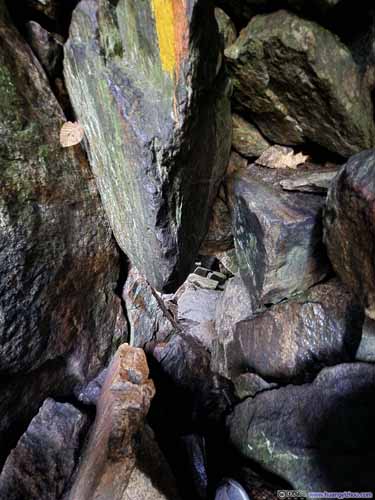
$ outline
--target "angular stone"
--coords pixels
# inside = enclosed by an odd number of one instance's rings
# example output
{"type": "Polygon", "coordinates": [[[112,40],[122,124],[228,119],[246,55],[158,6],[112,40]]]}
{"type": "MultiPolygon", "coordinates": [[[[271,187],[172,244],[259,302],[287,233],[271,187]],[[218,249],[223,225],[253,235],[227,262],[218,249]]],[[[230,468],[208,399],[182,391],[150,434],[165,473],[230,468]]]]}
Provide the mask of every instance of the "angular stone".
{"type": "Polygon", "coordinates": [[[370,90],[363,86],[360,72],[349,50],[337,37],[315,23],[282,10],[268,15],[260,15],[253,18],[234,44],[225,51],[229,70],[234,84],[234,98],[236,107],[248,113],[266,138],[273,142],[288,145],[309,142],[320,145],[330,151],[346,157],[373,146],[375,137],[370,90]]]}
{"type": "Polygon", "coordinates": [[[219,32],[223,40],[224,47],[227,47],[234,43],[237,37],[237,31],[235,26],[233,22],[227,14],[223,10],[219,8],[215,8],[215,18],[219,28],[219,32]]]}
{"type": "Polygon", "coordinates": [[[241,399],[244,399],[248,397],[255,397],[259,393],[268,390],[273,389],[277,387],[277,383],[270,383],[261,378],[260,376],[254,373],[244,373],[235,378],[234,383],[235,388],[237,396],[241,399]]]}
{"type": "Polygon", "coordinates": [[[364,363],[340,364],[339,365],[322,370],[312,384],[291,385],[273,390],[268,390],[244,401],[237,406],[228,422],[230,430],[230,440],[242,454],[246,458],[256,462],[263,468],[286,480],[295,489],[301,489],[309,491],[373,491],[373,464],[375,457],[375,433],[374,429],[375,407],[374,395],[375,383],[375,366],[364,363]]]}
{"type": "Polygon", "coordinates": [[[193,273],[188,276],[188,282],[189,282],[194,285],[203,289],[212,290],[216,290],[218,287],[218,281],[211,279],[207,277],[203,277],[199,275],[196,275],[193,273]]]}
{"type": "Polygon", "coordinates": [[[293,171],[269,169],[253,165],[246,170],[240,170],[231,177],[229,184],[233,230],[240,273],[248,289],[255,309],[267,303],[276,303],[283,299],[305,290],[322,279],[326,274],[329,267],[322,241],[322,226],[321,215],[325,200],[324,197],[306,193],[287,193],[280,188],[280,181],[289,177],[293,171]]]}
{"type": "Polygon", "coordinates": [[[96,374],[107,360],[112,348],[112,340],[121,304],[113,292],[119,272],[118,255],[88,165],[80,148],[62,150],[59,144],[59,132],[65,118],[50,88],[44,72],[29,48],[2,11],[0,18],[0,162],[0,226],[0,358],[1,374],[23,374],[63,355],[73,356],[79,351],[79,364],[76,368],[84,380],[96,374]]]}
{"type": "Polygon", "coordinates": [[[142,270],[153,287],[166,292],[175,290],[184,280],[190,270],[208,227],[210,211],[228,160],[231,138],[231,128],[228,81],[220,71],[221,54],[220,43],[212,5],[204,0],[173,1],[148,0],[140,3],[136,0],[103,1],[83,0],[74,12],[69,40],[65,47],[65,78],[75,111],[85,130],[90,158],[102,200],[118,243],[138,269],[142,270]]]}
{"type": "Polygon", "coordinates": [[[26,36],[27,40],[41,64],[50,78],[53,78],[62,72],[63,56],[63,38],[56,34],[51,33],[44,29],[41,25],[34,21],[29,21],[26,25],[26,36]]]}
{"type": "Polygon", "coordinates": [[[375,320],[375,263],[374,259],[375,251],[375,178],[374,174],[375,162],[375,150],[362,152],[352,157],[340,171],[332,184],[328,193],[327,202],[324,219],[324,235],[329,257],[336,272],[347,286],[358,296],[366,310],[366,315],[375,320]]]}
{"type": "Polygon", "coordinates": [[[368,318],[366,318],[363,326],[361,339],[356,353],[356,361],[370,362],[375,363],[375,322],[368,318]]]}
{"type": "Polygon", "coordinates": [[[81,444],[87,425],[87,417],[69,403],[58,403],[51,399],[47,399],[31,423],[6,461],[0,476],[0,498],[10,500],[19,500],[23,499],[32,500],[54,500],[61,497],[70,479],[76,464],[81,444]]]}
{"type": "Polygon", "coordinates": [[[232,114],[232,119],[233,129],[232,146],[238,153],[247,158],[256,158],[263,154],[271,145],[263,136],[257,128],[252,124],[236,114],[232,114]]]}
{"type": "Polygon", "coordinates": [[[233,338],[219,338],[222,344],[223,359],[220,363],[225,364],[229,377],[233,378],[246,371],[252,371],[267,379],[283,381],[304,381],[310,379],[324,367],[354,360],[360,340],[363,320],[363,313],[361,308],[352,296],[337,279],[324,284],[318,285],[309,290],[305,295],[299,296],[288,302],[276,305],[250,319],[232,324],[233,338]]]}
{"type": "Polygon", "coordinates": [[[144,352],[139,349],[123,344],[118,350],[109,367],[100,397],[98,401],[96,418],[87,443],[82,455],[76,478],[69,495],[69,500],[78,500],[92,498],[118,500],[123,499],[127,485],[132,474],[136,463],[134,439],[137,433],[143,430],[144,420],[148,412],[155,390],[152,380],[148,379],[149,372],[144,352]]]}
{"type": "Polygon", "coordinates": [[[297,191],[309,193],[318,193],[323,194],[327,193],[329,186],[339,171],[337,167],[332,168],[328,168],[320,171],[312,172],[305,172],[288,179],[280,181],[280,184],[283,189],[289,191],[297,191]]]}

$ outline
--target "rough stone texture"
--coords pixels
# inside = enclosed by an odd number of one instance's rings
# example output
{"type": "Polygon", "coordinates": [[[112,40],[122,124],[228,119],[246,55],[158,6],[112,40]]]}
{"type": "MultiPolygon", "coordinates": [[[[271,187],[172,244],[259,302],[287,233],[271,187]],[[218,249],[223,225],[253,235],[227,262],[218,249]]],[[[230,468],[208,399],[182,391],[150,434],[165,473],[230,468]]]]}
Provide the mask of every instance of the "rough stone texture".
{"type": "Polygon", "coordinates": [[[109,367],[99,400],[97,404],[97,415],[87,443],[83,453],[75,481],[68,497],[69,500],[93,499],[98,500],[122,500],[130,477],[134,469],[136,460],[135,456],[134,439],[137,433],[142,430],[155,390],[153,382],[148,378],[149,372],[145,355],[142,350],[123,344],[118,350],[109,367]]]}
{"type": "Polygon", "coordinates": [[[60,9],[60,0],[25,0],[26,5],[30,8],[36,11],[40,12],[44,15],[50,18],[55,20],[58,16],[60,9]]]}
{"type": "Polygon", "coordinates": [[[238,115],[233,113],[232,120],[233,128],[232,147],[240,154],[247,158],[257,158],[269,148],[270,144],[255,126],[238,115]]]}
{"type": "Polygon", "coordinates": [[[41,64],[50,78],[53,78],[62,72],[63,50],[63,39],[58,35],[51,33],[44,29],[41,25],[34,21],[29,21],[26,25],[26,32],[27,40],[41,64]]]}
{"type": "Polygon", "coordinates": [[[274,303],[303,291],[324,278],[329,267],[322,241],[322,227],[321,214],[325,200],[323,196],[301,193],[287,193],[280,188],[280,181],[291,176],[293,171],[269,169],[252,165],[246,170],[240,170],[233,175],[229,183],[229,202],[231,206],[234,238],[240,273],[248,289],[255,308],[263,304],[274,303]]]}
{"type": "Polygon", "coordinates": [[[332,184],[328,194],[324,220],[325,231],[324,235],[329,257],[336,272],[347,285],[359,298],[366,309],[366,313],[370,318],[375,319],[375,180],[374,172],[375,164],[375,151],[370,149],[352,157],[340,171],[332,184]]]}
{"type": "Polygon", "coordinates": [[[253,18],[234,44],[225,51],[229,69],[234,85],[234,96],[236,107],[248,113],[267,139],[280,144],[300,144],[308,141],[321,146],[345,158],[364,149],[372,147],[374,143],[374,127],[370,91],[362,85],[361,75],[348,48],[340,42],[336,36],[313,22],[307,21],[283,10],[267,15],[260,15],[253,18]]]}
{"type": "Polygon", "coordinates": [[[232,338],[221,338],[223,360],[218,362],[226,367],[228,375],[232,378],[246,371],[253,371],[265,378],[283,381],[302,381],[310,379],[324,367],[353,360],[359,344],[363,320],[362,310],[351,295],[337,279],[333,281],[313,287],[309,292],[290,301],[272,307],[250,319],[235,323],[231,325],[234,332],[232,338]]]}
{"type": "Polygon", "coordinates": [[[253,306],[248,291],[239,275],[227,281],[224,292],[217,305],[215,325],[216,335],[213,343],[212,350],[211,367],[213,371],[228,377],[229,372],[228,361],[226,354],[227,346],[229,346],[235,341],[236,329],[237,325],[243,320],[250,318],[253,314],[253,306]]]}
{"type": "Polygon", "coordinates": [[[204,0],[173,1],[148,0],[140,4],[137,0],[102,1],[83,0],[73,14],[69,40],[65,47],[65,77],[75,111],[85,130],[89,148],[89,155],[102,199],[118,243],[138,269],[142,269],[149,282],[158,290],[173,291],[181,284],[190,270],[208,227],[209,213],[228,160],[231,138],[231,127],[228,83],[223,74],[219,73],[221,57],[220,41],[211,3],[204,0]]]}
{"type": "Polygon", "coordinates": [[[236,28],[234,24],[230,18],[223,10],[219,8],[215,8],[215,18],[219,28],[219,32],[223,40],[224,47],[227,47],[234,43],[237,37],[237,32],[236,28]]]}
{"type": "Polygon", "coordinates": [[[361,339],[356,353],[356,360],[366,362],[375,362],[375,322],[368,318],[366,318],[363,326],[361,339]]]}
{"type": "Polygon", "coordinates": [[[166,308],[163,301],[139,272],[133,267],[130,271],[127,278],[123,292],[123,298],[126,308],[128,319],[130,326],[130,342],[132,346],[146,348],[150,342],[161,342],[168,338],[175,330],[177,326],[173,318],[166,308]]]}
{"type": "Polygon", "coordinates": [[[20,439],[16,447],[11,453],[6,461],[0,476],[0,498],[10,500],[55,500],[61,497],[68,483],[76,464],[81,444],[87,425],[87,417],[69,403],[58,403],[51,399],[47,399],[37,414],[31,422],[27,430],[20,439]]]}
{"type": "Polygon", "coordinates": [[[244,373],[235,378],[234,383],[236,394],[240,399],[244,399],[248,397],[255,397],[259,393],[268,390],[273,389],[277,387],[277,383],[270,383],[261,378],[260,376],[254,373],[244,373]]]}
{"type": "Polygon", "coordinates": [[[289,191],[297,191],[309,193],[318,193],[323,194],[327,193],[329,187],[338,172],[338,167],[332,167],[320,171],[306,172],[296,175],[291,178],[280,181],[280,184],[283,189],[289,191]]]}
{"type": "Polygon", "coordinates": [[[363,363],[339,365],[322,370],[313,383],[299,386],[290,385],[279,389],[266,391],[246,400],[238,405],[228,422],[232,442],[245,457],[255,461],[263,467],[288,481],[294,489],[301,489],[309,491],[373,491],[373,464],[375,456],[375,435],[373,422],[375,417],[374,389],[375,385],[375,366],[363,363]]]}

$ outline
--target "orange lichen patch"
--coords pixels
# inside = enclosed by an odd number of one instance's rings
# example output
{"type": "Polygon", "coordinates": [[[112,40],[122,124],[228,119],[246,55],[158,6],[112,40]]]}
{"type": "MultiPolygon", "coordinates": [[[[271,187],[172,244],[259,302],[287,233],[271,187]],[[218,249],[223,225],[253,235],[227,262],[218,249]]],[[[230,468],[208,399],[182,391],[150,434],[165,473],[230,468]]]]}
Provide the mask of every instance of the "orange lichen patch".
{"type": "Polygon", "coordinates": [[[186,17],[186,9],[185,0],[151,0],[151,4],[155,20],[161,61],[163,70],[169,73],[171,77],[177,76],[179,72],[179,68],[183,58],[187,52],[188,48],[188,23],[186,17]]]}

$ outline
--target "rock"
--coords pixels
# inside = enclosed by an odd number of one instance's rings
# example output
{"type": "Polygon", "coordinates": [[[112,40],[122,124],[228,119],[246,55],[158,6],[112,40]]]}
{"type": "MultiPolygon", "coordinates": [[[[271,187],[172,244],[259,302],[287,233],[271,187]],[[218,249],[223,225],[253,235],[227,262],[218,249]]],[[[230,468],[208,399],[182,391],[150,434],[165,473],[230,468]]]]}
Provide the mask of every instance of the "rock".
{"type": "Polygon", "coordinates": [[[133,267],[130,271],[127,278],[123,292],[123,297],[130,327],[130,342],[132,346],[146,348],[152,342],[161,342],[167,339],[173,333],[177,326],[167,309],[163,301],[139,272],[133,267]]]}
{"type": "Polygon", "coordinates": [[[240,276],[237,276],[227,281],[224,292],[220,300],[217,305],[215,325],[216,335],[213,343],[212,350],[211,369],[215,372],[227,377],[229,372],[229,366],[230,360],[226,359],[227,346],[234,342],[236,329],[237,325],[242,321],[249,318],[253,315],[253,307],[248,292],[240,276]]]}
{"type": "Polygon", "coordinates": [[[193,337],[203,344],[210,351],[215,332],[215,328],[214,323],[217,303],[221,296],[222,292],[215,290],[202,289],[194,286],[188,285],[178,300],[178,320],[180,328],[184,331],[184,335],[189,335],[193,337]]]}
{"type": "Polygon", "coordinates": [[[53,78],[62,72],[63,54],[63,38],[56,34],[50,33],[41,26],[36,21],[29,21],[26,25],[26,30],[27,40],[35,54],[45,70],[49,78],[53,78]]]}
{"type": "Polygon", "coordinates": [[[61,497],[70,479],[75,467],[82,440],[87,426],[87,417],[69,403],[59,403],[51,399],[47,399],[24,433],[6,461],[0,476],[0,498],[10,500],[19,500],[23,499],[32,500],[54,500],[61,497]]]}
{"type": "Polygon", "coordinates": [[[258,129],[254,125],[240,117],[239,115],[233,113],[232,118],[233,129],[232,146],[238,153],[247,158],[256,158],[263,154],[265,150],[270,147],[270,143],[265,139],[258,129]]]}
{"type": "Polygon", "coordinates": [[[203,500],[207,498],[208,490],[208,477],[205,441],[203,437],[197,434],[189,434],[181,437],[183,451],[186,458],[186,461],[189,467],[187,473],[195,491],[195,498],[198,500],[203,500]]]}
{"type": "Polygon", "coordinates": [[[345,284],[358,296],[366,310],[367,317],[375,319],[375,241],[374,237],[375,227],[375,178],[373,173],[375,166],[375,151],[370,149],[352,157],[342,168],[332,184],[328,193],[327,202],[324,219],[324,235],[329,257],[335,270],[345,284]]]}
{"type": "Polygon", "coordinates": [[[223,10],[219,8],[215,8],[215,18],[219,28],[219,32],[223,40],[224,47],[227,47],[234,43],[237,37],[237,32],[236,28],[234,24],[230,18],[223,10]]]}
{"type": "Polygon", "coordinates": [[[96,406],[98,399],[99,399],[103,384],[104,384],[108,369],[106,368],[99,373],[99,375],[92,380],[86,385],[79,388],[75,388],[75,394],[79,402],[85,405],[90,406],[96,406]]]}
{"type": "Polygon", "coordinates": [[[234,86],[234,99],[236,108],[248,114],[268,140],[281,144],[294,145],[311,142],[343,157],[347,157],[374,145],[374,129],[372,104],[369,90],[363,87],[360,73],[349,50],[337,37],[315,23],[282,10],[268,15],[260,15],[253,18],[234,44],[225,51],[228,67],[234,86]]]}
{"type": "Polygon", "coordinates": [[[209,278],[218,282],[219,284],[223,286],[224,285],[226,280],[227,280],[227,276],[224,274],[220,272],[216,271],[212,272],[210,272],[208,276],[209,278]]]}
{"type": "Polygon", "coordinates": [[[142,431],[148,410],[155,391],[153,383],[148,377],[149,372],[144,352],[139,349],[123,344],[118,350],[108,369],[107,374],[97,406],[96,419],[90,432],[89,439],[83,452],[77,474],[73,485],[68,497],[69,500],[76,500],[98,498],[116,500],[122,500],[136,463],[134,440],[138,432],[142,431]]]}
{"type": "Polygon", "coordinates": [[[188,277],[187,281],[192,284],[197,286],[198,287],[209,290],[216,290],[218,287],[218,281],[205,277],[199,276],[201,275],[196,275],[193,273],[188,276],[188,277]]]}
{"type": "Polygon", "coordinates": [[[370,362],[375,363],[375,323],[373,320],[366,318],[363,327],[362,331],[362,335],[356,354],[356,361],[370,362]]]}
{"type": "Polygon", "coordinates": [[[268,382],[263,379],[258,375],[254,373],[243,373],[237,377],[234,381],[235,390],[237,395],[239,399],[244,399],[248,397],[255,397],[259,393],[268,390],[276,388],[277,384],[268,382]]]}
{"type": "Polygon", "coordinates": [[[289,191],[297,191],[309,193],[316,193],[323,194],[327,193],[329,187],[338,172],[338,168],[335,167],[313,172],[304,172],[296,176],[280,181],[280,184],[283,189],[289,191]]]}
{"type": "Polygon", "coordinates": [[[204,0],[188,0],[184,6],[171,0],[162,3],[148,0],[140,4],[135,0],[105,1],[83,0],[73,14],[69,40],[65,47],[64,69],[67,86],[77,117],[84,127],[89,148],[89,155],[102,199],[117,241],[135,266],[143,272],[151,285],[159,291],[172,292],[184,281],[191,268],[207,230],[211,208],[228,161],[231,138],[231,128],[228,81],[220,69],[221,54],[220,43],[212,5],[204,0]]]}
{"type": "Polygon", "coordinates": [[[26,0],[26,5],[31,9],[41,13],[51,19],[56,20],[60,11],[59,0],[26,0]]]}
{"type": "Polygon", "coordinates": [[[59,143],[59,130],[65,118],[50,88],[44,72],[30,49],[13,27],[1,2],[0,25],[0,98],[0,226],[0,363],[2,398],[1,408],[0,443],[1,455],[6,454],[26,428],[30,420],[47,397],[66,396],[76,384],[90,380],[106,363],[113,349],[113,340],[120,320],[121,304],[114,292],[119,273],[119,257],[88,166],[80,148],[61,150],[59,143]]]}
{"type": "Polygon", "coordinates": [[[373,461],[375,457],[375,435],[373,423],[375,416],[374,390],[375,384],[375,366],[363,363],[352,363],[323,369],[311,384],[291,385],[273,390],[268,390],[244,401],[237,406],[228,421],[231,441],[244,457],[253,461],[269,472],[276,474],[287,481],[293,489],[302,489],[308,491],[373,491],[373,461]]]}
{"type": "Polygon", "coordinates": [[[238,262],[236,253],[235,249],[231,249],[233,250],[229,250],[226,252],[217,254],[217,257],[221,264],[225,269],[226,270],[233,275],[236,275],[239,271],[238,262]]]}
{"type": "Polygon", "coordinates": [[[329,268],[322,240],[322,224],[321,215],[325,199],[314,194],[296,193],[287,193],[280,188],[280,181],[291,175],[289,170],[272,170],[253,165],[248,169],[239,171],[232,176],[229,185],[229,200],[231,207],[234,238],[240,273],[248,289],[255,309],[265,304],[276,303],[285,298],[290,297],[307,289],[324,278],[329,268]]]}
{"type": "Polygon", "coordinates": [[[274,145],[266,149],[260,157],[256,160],[256,164],[262,166],[269,168],[284,169],[296,169],[300,165],[304,164],[308,158],[308,156],[306,156],[301,153],[295,153],[293,149],[285,146],[274,145]]]}
{"type": "Polygon", "coordinates": [[[254,14],[254,10],[252,6],[246,2],[242,0],[216,0],[215,4],[227,13],[237,26],[243,27],[250,19],[254,14]]]}
{"type": "Polygon", "coordinates": [[[359,344],[363,319],[362,310],[353,297],[337,279],[314,287],[304,295],[296,297],[288,302],[276,305],[253,317],[231,325],[234,332],[231,338],[219,337],[223,359],[219,363],[225,366],[230,379],[246,371],[256,372],[263,378],[282,381],[304,381],[310,379],[324,367],[353,360],[359,344]]]}

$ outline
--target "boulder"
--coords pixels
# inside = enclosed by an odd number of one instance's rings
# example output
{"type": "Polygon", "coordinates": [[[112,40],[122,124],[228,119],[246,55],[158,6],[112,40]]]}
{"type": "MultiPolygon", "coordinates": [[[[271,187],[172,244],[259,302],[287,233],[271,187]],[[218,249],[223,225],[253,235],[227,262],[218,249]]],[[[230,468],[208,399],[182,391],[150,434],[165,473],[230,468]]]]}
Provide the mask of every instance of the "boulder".
{"type": "Polygon", "coordinates": [[[263,136],[258,129],[254,125],[247,121],[237,114],[233,114],[232,119],[233,130],[232,145],[233,149],[235,150],[243,156],[247,158],[256,158],[263,154],[266,149],[269,148],[270,144],[263,136]]]}
{"type": "Polygon", "coordinates": [[[280,182],[293,176],[293,170],[277,170],[252,165],[247,169],[239,170],[233,174],[228,182],[229,190],[229,202],[231,207],[233,232],[240,273],[248,289],[255,309],[265,304],[276,303],[283,299],[304,291],[324,278],[329,268],[328,262],[322,240],[322,214],[325,198],[315,194],[287,192],[282,190],[280,182]]]}
{"type": "Polygon", "coordinates": [[[375,178],[374,174],[375,162],[375,150],[368,150],[352,157],[342,168],[332,184],[328,193],[324,219],[324,235],[329,257],[336,272],[347,286],[358,296],[366,310],[366,314],[371,318],[375,319],[375,212],[375,178]]]}
{"type": "Polygon", "coordinates": [[[241,33],[236,42],[225,51],[228,68],[234,84],[234,100],[236,109],[248,114],[267,139],[280,144],[295,145],[307,142],[315,144],[341,156],[346,157],[373,146],[375,134],[372,103],[369,89],[362,85],[361,74],[348,48],[333,34],[316,24],[286,11],[282,10],[271,14],[255,16],[241,33]]]}
{"type": "Polygon", "coordinates": [[[219,36],[211,3],[204,0],[172,1],[148,0],[140,3],[136,0],[102,1],[82,0],[73,14],[69,40],[65,47],[64,69],[67,86],[77,117],[85,129],[89,155],[102,200],[118,243],[138,269],[142,269],[149,283],[159,291],[174,291],[184,280],[190,270],[208,227],[210,211],[227,164],[231,139],[231,128],[228,81],[220,69],[222,56],[219,36]]]}
{"type": "Polygon", "coordinates": [[[363,317],[362,309],[352,296],[337,279],[314,287],[305,294],[283,303],[276,305],[249,319],[234,322],[231,326],[232,336],[227,338],[221,336],[217,338],[221,345],[217,352],[223,359],[215,359],[219,366],[225,366],[227,375],[232,379],[246,371],[254,372],[267,379],[282,381],[305,381],[310,379],[324,367],[354,360],[361,336],[363,317]]]}
{"type": "Polygon", "coordinates": [[[375,386],[375,366],[364,363],[349,363],[323,369],[311,384],[297,385],[290,385],[273,390],[268,390],[246,400],[238,405],[228,420],[231,441],[243,456],[287,481],[293,489],[300,489],[308,491],[373,491],[373,462],[375,458],[375,433],[373,424],[375,416],[374,390],[375,386]]]}
{"type": "Polygon", "coordinates": [[[219,31],[223,41],[223,47],[227,47],[234,43],[237,37],[237,31],[235,26],[233,22],[227,14],[223,10],[219,8],[215,8],[215,18],[218,25],[219,31]]]}
{"type": "Polygon", "coordinates": [[[0,476],[0,498],[10,500],[19,500],[23,499],[32,500],[55,500],[61,497],[68,484],[76,465],[81,445],[88,423],[87,417],[69,403],[59,403],[51,399],[47,399],[34,418],[7,459],[0,476]]]}
{"type": "Polygon", "coordinates": [[[366,318],[363,326],[361,339],[356,353],[356,361],[370,362],[375,363],[375,322],[368,318],[366,318]]]}

